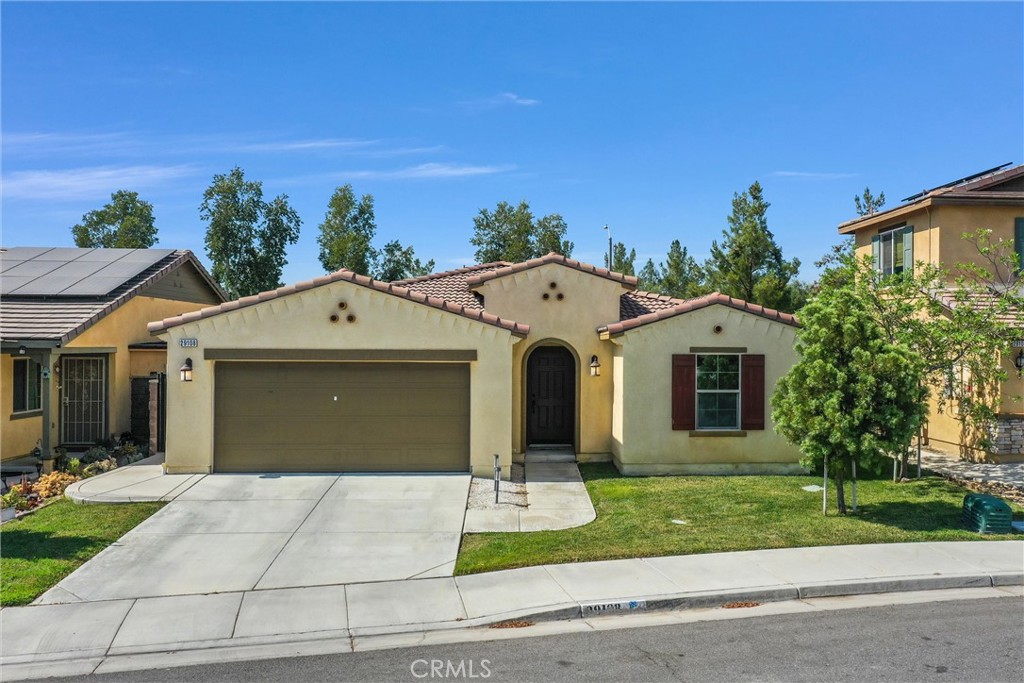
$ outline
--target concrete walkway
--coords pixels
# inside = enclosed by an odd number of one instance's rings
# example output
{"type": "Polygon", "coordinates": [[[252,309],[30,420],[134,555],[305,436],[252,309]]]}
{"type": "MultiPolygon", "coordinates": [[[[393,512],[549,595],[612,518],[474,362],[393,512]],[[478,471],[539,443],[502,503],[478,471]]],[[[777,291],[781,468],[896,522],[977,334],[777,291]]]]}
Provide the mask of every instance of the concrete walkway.
{"type": "Polygon", "coordinates": [[[534,621],[585,618],[594,615],[714,607],[739,602],[769,602],[884,592],[986,587],[1021,596],[1024,583],[1024,541],[990,541],[819,547],[553,565],[465,576],[354,584],[13,607],[0,610],[3,627],[0,639],[4,680],[181,665],[216,652],[217,662],[355,650],[363,638],[383,634],[406,634],[481,626],[514,618],[534,621]]]}
{"type": "Polygon", "coordinates": [[[534,460],[529,452],[526,456],[525,479],[528,505],[526,509],[510,505],[504,508],[474,509],[467,510],[464,528],[464,533],[501,532],[522,532],[565,529],[584,525],[594,520],[596,514],[574,458],[568,462],[549,461],[545,458],[534,460]]]}
{"type": "MultiPolygon", "coordinates": [[[[941,473],[961,479],[980,482],[1001,484],[1018,488],[1024,489],[1024,462],[1014,463],[980,463],[963,460],[951,455],[922,448],[921,460],[923,468],[934,472],[941,473]]],[[[916,463],[913,456],[910,462],[916,463]]]]}

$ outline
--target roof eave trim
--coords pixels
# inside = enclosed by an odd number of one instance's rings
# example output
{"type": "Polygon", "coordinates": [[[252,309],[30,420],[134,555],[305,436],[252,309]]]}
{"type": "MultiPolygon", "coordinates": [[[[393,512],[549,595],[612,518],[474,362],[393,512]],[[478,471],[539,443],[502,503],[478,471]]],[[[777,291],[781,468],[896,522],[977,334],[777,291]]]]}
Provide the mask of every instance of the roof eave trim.
{"type": "Polygon", "coordinates": [[[466,281],[467,286],[471,291],[487,282],[512,275],[546,265],[553,264],[562,266],[611,281],[619,284],[629,291],[636,290],[638,285],[638,277],[627,275],[589,264],[551,252],[544,256],[517,263],[489,272],[468,277],[466,281]]]}

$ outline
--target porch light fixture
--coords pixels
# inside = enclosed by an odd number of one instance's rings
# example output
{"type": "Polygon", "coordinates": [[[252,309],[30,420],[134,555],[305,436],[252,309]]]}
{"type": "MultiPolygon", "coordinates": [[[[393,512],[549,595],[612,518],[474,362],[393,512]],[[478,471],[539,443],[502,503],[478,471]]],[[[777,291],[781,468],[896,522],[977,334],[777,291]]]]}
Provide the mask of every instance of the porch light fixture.
{"type": "Polygon", "coordinates": [[[601,366],[597,356],[593,355],[589,366],[590,370],[590,374],[592,377],[596,377],[600,376],[600,370],[601,366]]]}
{"type": "Polygon", "coordinates": [[[180,380],[183,382],[191,382],[193,374],[193,366],[191,358],[187,358],[180,369],[180,380]]]}
{"type": "Polygon", "coordinates": [[[20,345],[18,348],[18,354],[21,355],[25,355],[27,351],[27,349],[25,345],[20,345]]]}
{"type": "Polygon", "coordinates": [[[1016,357],[1014,361],[1016,367],[1018,372],[1018,377],[1024,376],[1024,350],[1021,350],[1016,357]]]}

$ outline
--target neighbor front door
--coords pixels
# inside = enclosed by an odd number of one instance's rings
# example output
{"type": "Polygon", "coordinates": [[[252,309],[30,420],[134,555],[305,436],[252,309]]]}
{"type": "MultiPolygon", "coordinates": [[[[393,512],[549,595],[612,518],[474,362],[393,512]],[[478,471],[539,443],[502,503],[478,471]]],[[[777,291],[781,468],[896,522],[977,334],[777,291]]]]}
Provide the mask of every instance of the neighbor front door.
{"type": "Polygon", "coordinates": [[[569,350],[563,347],[540,347],[531,352],[527,365],[527,444],[574,444],[575,422],[575,359],[569,350]]]}
{"type": "Polygon", "coordinates": [[[61,357],[61,444],[91,445],[110,436],[106,432],[107,408],[106,404],[107,386],[106,356],[82,356],[66,355],[61,357]]]}

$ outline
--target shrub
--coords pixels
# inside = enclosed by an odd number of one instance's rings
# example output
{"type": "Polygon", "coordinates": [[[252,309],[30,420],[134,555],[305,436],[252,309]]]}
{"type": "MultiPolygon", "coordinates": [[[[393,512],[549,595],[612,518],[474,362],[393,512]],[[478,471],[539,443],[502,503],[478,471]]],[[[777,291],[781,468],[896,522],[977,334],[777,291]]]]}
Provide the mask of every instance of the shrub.
{"type": "Polygon", "coordinates": [[[94,446],[85,452],[80,458],[81,462],[84,464],[89,464],[108,459],[111,457],[110,451],[106,448],[102,446],[94,446]]]}
{"type": "Polygon", "coordinates": [[[65,471],[72,476],[81,477],[83,473],[83,466],[81,460],[77,458],[71,458],[67,463],[65,471]]]}
{"type": "Polygon", "coordinates": [[[4,507],[10,507],[20,511],[30,510],[33,506],[33,502],[22,492],[22,486],[12,487],[12,489],[2,496],[0,496],[0,504],[4,507]]]}
{"type": "Polygon", "coordinates": [[[115,459],[109,456],[108,458],[91,463],[85,466],[82,471],[83,477],[89,477],[94,476],[100,473],[109,471],[117,467],[117,463],[115,459]]]}
{"type": "Polygon", "coordinates": [[[34,490],[43,498],[50,498],[62,495],[67,487],[72,483],[79,480],[80,478],[69,473],[56,471],[39,478],[34,486],[34,490]]]}

